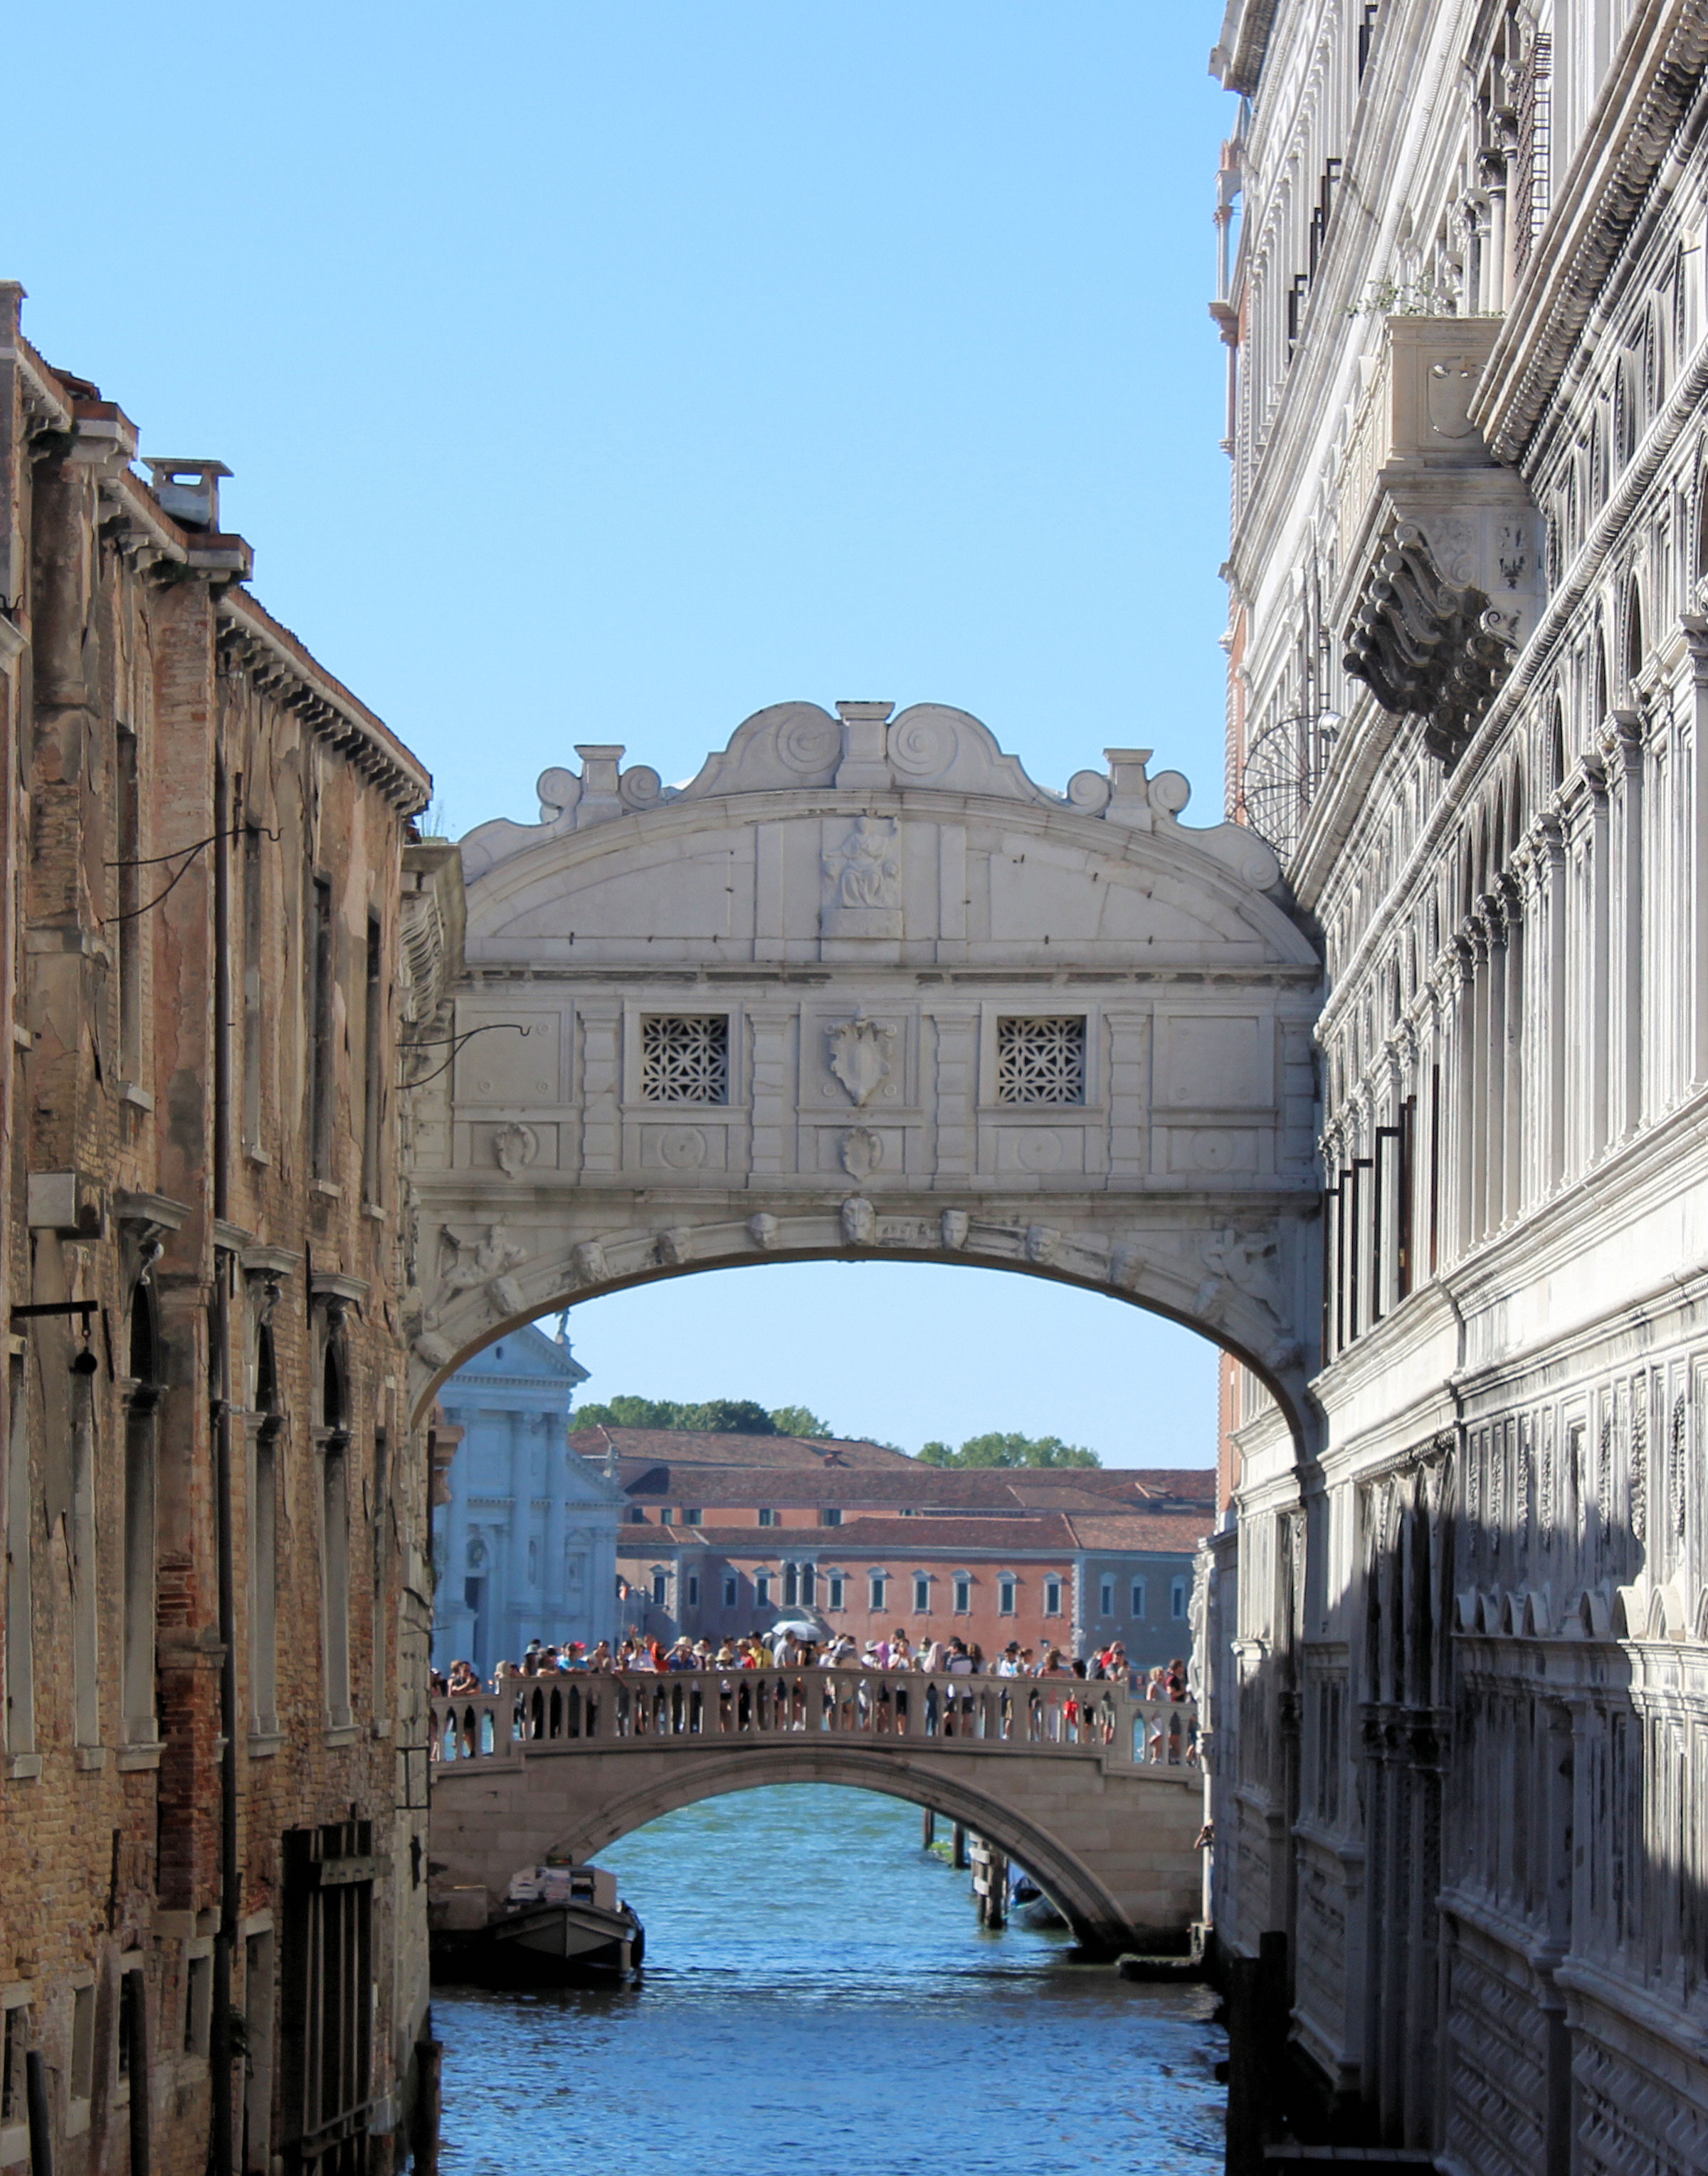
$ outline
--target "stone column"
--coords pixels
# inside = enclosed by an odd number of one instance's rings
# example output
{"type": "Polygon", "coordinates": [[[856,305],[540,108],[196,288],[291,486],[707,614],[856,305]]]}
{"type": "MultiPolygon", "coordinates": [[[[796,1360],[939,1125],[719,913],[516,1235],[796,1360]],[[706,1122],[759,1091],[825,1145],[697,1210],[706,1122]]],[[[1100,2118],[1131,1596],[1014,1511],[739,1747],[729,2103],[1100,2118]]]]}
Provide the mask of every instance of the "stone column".
{"type": "Polygon", "coordinates": [[[564,1573],[564,1538],[566,1521],[567,1465],[566,1432],[562,1416],[545,1412],[537,1417],[542,1472],[541,1491],[547,1502],[541,1548],[541,1605],[552,1629],[544,1635],[554,1641],[573,1635],[568,1622],[568,1598],[564,1573]]]}
{"type": "Polygon", "coordinates": [[[1635,1134],[1641,1121],[1645,1086],[1642,1045],[1643,758],[1640,719],[1635,712],[1617,710],[1611,715],[1601,742],[1606,762],[1609,824],[1609,1034],[1613,1043],[1609,1071],[1609,1139],[1622,1140],[1635,1134]]]}
{"type": "Polygon", "coordinates": [[[1684,806],[1684,862],[1678,874],[1689,903],[1688,938],[1680,954],[1678,988],[1690,993],[1686,1068],[1692,1088],[1708,1081],[1708,618],[1694,612],[1681,616],[1691,664],[1689,706],[1679,737],[1680,797],[1684,806]]]}
{"type": "Polygon", "coordinates": [[[541,1629],[535,1621],[538,1606],[528,1584],[528,1536],[531,1515],[530,1499],[530,1446],[526,1432],[529,1416],[514,1409],[504,1412],[501,1420],[507,1439],[509,1522],[505,1555],[505,1586],[503,1621],[508,1628],[506,1653],[509,1659],[518,1660],[528,1640],[541,1629]]]}

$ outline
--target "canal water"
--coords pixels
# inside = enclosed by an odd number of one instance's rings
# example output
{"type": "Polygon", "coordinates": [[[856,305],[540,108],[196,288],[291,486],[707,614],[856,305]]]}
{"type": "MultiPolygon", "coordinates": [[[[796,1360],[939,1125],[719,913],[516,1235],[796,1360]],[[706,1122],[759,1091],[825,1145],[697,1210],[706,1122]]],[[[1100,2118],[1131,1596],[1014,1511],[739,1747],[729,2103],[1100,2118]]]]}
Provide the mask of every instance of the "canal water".
{"type": "Polygon", "coordinates": [[[1079,2176],[1095,2168],[1148,2176],[1221,2176],[1225,2094],[1213,2074],[1227,2049],[1208,1989],[1145,1987],[1067,1960],[1065,1938],[1014,1925],[998,1934],[976,1929],[969,1880],[922,1847],[920,1811],[903,1802],[835,1787],[794,1784],[724,1796],[664,1818],[600,1854],[647,1927],[647,1967],[634,1986],[537,1996],[435,1989],[434,2032],[443,2044],[443,2176],[1079,2176]]]}

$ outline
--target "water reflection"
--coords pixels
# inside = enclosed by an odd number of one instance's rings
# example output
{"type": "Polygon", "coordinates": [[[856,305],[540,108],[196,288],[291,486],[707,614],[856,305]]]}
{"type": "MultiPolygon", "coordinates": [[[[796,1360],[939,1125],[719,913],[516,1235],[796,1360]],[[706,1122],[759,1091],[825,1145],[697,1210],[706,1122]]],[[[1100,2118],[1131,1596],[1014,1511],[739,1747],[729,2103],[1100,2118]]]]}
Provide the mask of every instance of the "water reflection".
{"type": "Polygon", "coordinates": [[[677,2167],[694,2176],[747,2176],[778,2168],[838,2176],[1050,2176],[1095,2168],[1179,2176],[1220,2176],[1223,2096],[1211,2072],[1225,2049],[1208,1991],[1129,1986],[1104,1968],[1068,1963],[1064,1939],[1014,1925],[998,1935],[977,1931],[966,1878],[922,1850],[919,1811],[898,1801],[833,1787],[795,1784],[735,1794],[670,1815],[601,1854],[647,1925],[648,1969],[638,1986],[540,1997],[437,1992],[434,2028],[445,2046],[443,2166],[447,2176],[543,2176],[597,2166],[652,2176],[677,2167]]]}

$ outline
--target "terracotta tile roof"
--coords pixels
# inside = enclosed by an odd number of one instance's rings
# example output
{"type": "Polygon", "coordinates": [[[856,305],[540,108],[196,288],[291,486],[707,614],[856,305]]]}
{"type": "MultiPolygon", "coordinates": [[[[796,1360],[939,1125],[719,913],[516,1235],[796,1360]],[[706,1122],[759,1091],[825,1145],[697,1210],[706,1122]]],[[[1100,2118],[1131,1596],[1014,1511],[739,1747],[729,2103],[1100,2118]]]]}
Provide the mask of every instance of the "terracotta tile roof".
{"type": "Polygon", "coordinates": [[[715,1468],[733,1466],[773,1472],[837,1472],[850,1468],[914,1471],[917,1461],[893,1448],[858,1439],[813,1439],[703,1431],[594,1427],[573,1431],[568,1441],[584,1456],[601,1462],[614,1447],[620,1461],[715,1468]]]}
{"type": "MultiPolygon", "coordinates": [[[[636,1501],[707,1509],[767,1506],[785,1510],[835,1506],[1011,1515],[1024,1511],[1111,1513],[1140,1510],[1158,1514],[1187,1509],[1201,1526],[1213,1517],[1213,1492],[1200,1498],[1194,1488],[1162,1489],[1156,1482],[1140,1488],[1130,1477],[1110,1473],[1036,1474],[1006,1469],[938,1469],[909,1461],[900,1466],[806,1469],[737,1465],[717,1466],[641,1456],[619,1458],[618,1478],[636,1501]]],[[[1189,1471],[1175,1477],[1189,1485],[1198,1477],[1189,1471]]]]}
{"type": "Polygon", "coordinates": [[[1195,1552],[1210,1522],[1200,1511],[1150,1514],[1070,1514],[1067,1520],[1080,1548],[1104,1553],[1137,1552],[1190,1555],[1195,1552]]]}

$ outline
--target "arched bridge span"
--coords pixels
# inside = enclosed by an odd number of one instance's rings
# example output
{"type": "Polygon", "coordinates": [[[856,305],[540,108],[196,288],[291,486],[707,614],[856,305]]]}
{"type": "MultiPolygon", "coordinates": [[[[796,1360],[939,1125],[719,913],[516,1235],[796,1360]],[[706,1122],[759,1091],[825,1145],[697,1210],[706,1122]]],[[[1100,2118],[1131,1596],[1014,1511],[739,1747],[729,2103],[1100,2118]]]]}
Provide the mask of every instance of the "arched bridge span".
{"type": "Polygon", "coordinates": [[[1320,1304],[1311,1031],[1321,997],[1319,958],[1286,909],[1274,857],[1245,829],[1183,826],[1184,778],[1147,774],[1148,750],[1116,749],[1057,794],[1037,786],[976,718],[947,706],[790,703],[757,713],[679,790],[607,744],[580,747],[581,769],[544,773],[539,824],[499,822],[411,851],[411,1189],[405,1215],[416,1413],[461,1360],[521,1320],[625,1285],[700,1268],[836,1256],[981,1263],[1089,1286],[1187,1323],[1237,1354],[1266,1380],[1303,1437],[1320,1304]]]}
{"type": "Polygon", "coordinates": [[[436,1703],[430,1841],[436,1888],[483,1886],[495,1904],[516,1870],[552,1858],[584,1863],[635,1828],[700,1799],[777,1783],[831,1782],[904,1798],[985,1836],[1033,1873],[1089,1949],[1178,1946],[1201,1910],[1201,1869],[1195,1840],[1203,1815],[1202,1778],[1193,1760],[1194,1715],[1189,1705],[1137,1700],[1123,1688],[1069,1681],[971,1679],[813,1671],[789,1673],[685,1673],[655,1678],[520,1681],[515,1692],[436,1703]]]}

